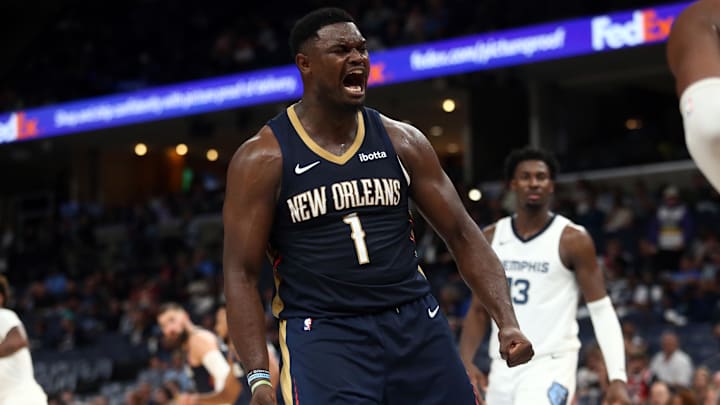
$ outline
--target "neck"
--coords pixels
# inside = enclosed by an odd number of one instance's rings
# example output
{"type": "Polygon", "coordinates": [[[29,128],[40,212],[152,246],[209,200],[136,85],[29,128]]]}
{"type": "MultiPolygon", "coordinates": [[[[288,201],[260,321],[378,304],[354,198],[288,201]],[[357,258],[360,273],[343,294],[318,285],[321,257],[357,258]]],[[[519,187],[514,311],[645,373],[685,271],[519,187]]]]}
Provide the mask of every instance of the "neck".
{"type": "Polygon", "coordinates": [[[517,231],[523,236],[531,235],[537,232],[544,227],[552,216],[548,208],[546,207],[540,207],[537,209],[530,209],[526,208],[518,210],[515,217],[515,226],[517,231]]]}
{"type": "Polygon", "coordinates": [[[345,106],[329,105],[326,103],[322,103],[315,99],[307,97],[304,97],[295,107],[295,111],[303,126],[308,133],[314,138],[316,137],[330,142],[342,144],[354,141],[357,128],[357,115],[358,109],[345,106]]]}

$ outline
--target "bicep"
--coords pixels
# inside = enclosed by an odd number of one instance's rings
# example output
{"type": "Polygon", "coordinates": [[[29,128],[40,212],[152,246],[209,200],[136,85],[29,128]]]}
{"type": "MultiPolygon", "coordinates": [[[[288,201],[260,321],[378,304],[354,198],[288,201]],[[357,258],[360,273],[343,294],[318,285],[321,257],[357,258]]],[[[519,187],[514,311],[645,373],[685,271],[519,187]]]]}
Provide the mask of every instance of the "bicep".
{"type": "Polygon", "coordinates": [[[572,228],[567,228],[562,236],[561,247],[564,251],[560,254],[567,257],[567,265],[574,270],[577,282],[586,302],[592,302],[601,299],[607,295],[604,278],[598,263],[594,244],[591,237],[587,232],[572,228]]]}
{"type": "Polygon", "coordinates": [[[263,262],[272,225],[275,205],[275,197],[281,173],[281,164],[276,156],[269,156],[251,146],[242,146],[232,161],[228,170],[226,192],[223,213],[223,220],[225,232],[224,241],[224,265],[231,273],[240,269],[259,270],[263,262]]]}
{"type": "Polygon", "coordinates": [[[411,146],[401,158],[408,167],[411,179],[411,196],[419,210],[442,238],[447,242],[457,235],[463,226],[472,222],[453,184],[442,168],[433,148],[424,136],[418,135],[411,146]]]}

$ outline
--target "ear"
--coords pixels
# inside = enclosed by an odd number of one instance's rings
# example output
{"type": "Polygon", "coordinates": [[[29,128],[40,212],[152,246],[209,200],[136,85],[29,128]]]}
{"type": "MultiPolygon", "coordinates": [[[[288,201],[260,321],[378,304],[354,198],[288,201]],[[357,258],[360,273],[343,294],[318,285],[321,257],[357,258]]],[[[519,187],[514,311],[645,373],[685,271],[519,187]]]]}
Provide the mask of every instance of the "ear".
{"type": "Polygon", "coordinates": [[[308,74],[310,71],[310,62],[309,58],[306,54],[302,53],[297,53],[295,57],[295,62],[302,75],[308,74]]]}

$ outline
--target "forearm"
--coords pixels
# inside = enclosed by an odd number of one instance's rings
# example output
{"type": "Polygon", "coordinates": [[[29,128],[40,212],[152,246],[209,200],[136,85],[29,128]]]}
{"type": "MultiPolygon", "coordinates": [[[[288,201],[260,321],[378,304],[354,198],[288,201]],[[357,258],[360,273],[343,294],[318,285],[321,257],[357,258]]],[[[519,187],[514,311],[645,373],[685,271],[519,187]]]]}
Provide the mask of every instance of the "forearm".
{"type": "Polygon", "coordinates": [[[455,259],[460,273],[472,291],[474,295],[482,304],[491,318],[495,321],[499,328],[508,327],[518,327],[518,322],[515,315],[504,270],[499,260],[490,246],[473,223],[469,228],[455,236],[448,244],[455,259]]]}
{"type": "Polygon", "coordinates": [[[268,354],[266,345],[265,322],[265,315],[257,288],[256,279],[249,279],[235,271],[231,271],[226,273],[226,282],[225,293],[227,304],[227,310],[229,333],[243,366],[247,372],[258,369],[268,370],[268,354]]]}
{"type": "Polygon", "coordinates": [[[196,400],[197,405],[216,405],[231,404],[235,402],[238,396],[232,396],[224,390],[223,391],[214,393],[202,394],[197,395],[196,400]]]}
{"type": "Polygon", "coordinates": [[[483,307],[474,296],[473,301],[464,321],[459,343],[459,350],[462,361],[466,364],[473,363],[478,349],[484,337],[487,323],[487,315],[483,307]]]}
{"type": "Polygon", "coordinates": [[[624,341],[620,324],[609,297],[605,296],[599,300],[594,301],[587,304],[591,317],[591,319],[597,340],[602,352],[606,367],[608,379],[611,382],[615,380],[626,382],[627,378],[625,367],[625,363],[624,341]]]}

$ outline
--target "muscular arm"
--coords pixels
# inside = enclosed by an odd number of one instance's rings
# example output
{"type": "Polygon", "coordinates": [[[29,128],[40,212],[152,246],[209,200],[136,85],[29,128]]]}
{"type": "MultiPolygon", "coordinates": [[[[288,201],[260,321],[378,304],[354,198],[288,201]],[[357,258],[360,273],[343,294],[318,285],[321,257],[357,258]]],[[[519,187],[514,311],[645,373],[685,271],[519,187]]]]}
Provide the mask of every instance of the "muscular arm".
{"type": "Polygon", "coordinates": [[[273,219],[276,196],[282,173],[282,159],[280,149],[269,127],[265,127],[258,134],[240,147],[230,163],[227,176],[226,194],[223,212],[224,234],[223,262],[229,333],[242,363],[248,371],[259,369],[268,369],[268,356],[266,344],[264,313],[257,287],[258,278],[263,265],[273,219]]]}
{"type": "MultiPolygon", "coordinates": [[[[423,215],[446,243],[457,264],[460,274],[497,324],[503,334],[503,330],[512,331],[512,335],[520,337],[517,320],[512,305],[503,268],[478,227],[468,214],[451,182],[442,169],[435,153],[430,144],[421,132],[409,125],[385,118],[384,122],[396,150],[409,173],[411,180],[410,192],[413,199],[423,215]]],[[[531,352],[530,345],[523,345],[522,360],[516,362],[513,355],[508,359],[508,355],[517,342],[510,338],[503,346],[501,336],[501,352],[511,365],[520,364],[528,360],[531,352]]]]}
{"type": "MultiPolygon", "coordinates": [[[[459,350],[461,358],[466,367],[474,364],[474,360],[479,346],[484,338],[489,321],[485,308],[480,301],[473,295],[470,308],[464,320],[459,343],[459,350]]],[[[484,230],[484,234],[486,239],[491,242],[494,235],[495,225],[493,225],[484,230]]]]}
{"type": "Polygon", "coordinates": [[[616,380],[622,383],[626,382],[624,343],[619,321],[607,294],[603,275],[598,265],[594,244],[589,234],[581,228],[567,226],[563,232],[560,243],[560,255],[563,262],[567,267],[574,270],[578,284],[588,307],[598,343],[602,351],[611,384],[616,380]]]}
{"type": "Polygon", "coordinates": [[[215,386],[222,386],[222,389],[209,393],[200,394],[195,397],[198,405],[212,405],[234,403],[237,399],[241,391],[242,387],[237,379],[233,374],[231,367],[220,351],[218,346],[216,337],[212,334],[206,331],[202,331],[191,335],[189,342],[190,351],[189,353],[190,363],[194,365],[203,364],[213,378],[215,380],[222,378],[225,381],[221,384],[215,381],[215,386]],[[218,364],[207,365],[208,356],[215,356],[213,360],[220,360],[225,363],[220,368],[218,364]]]}
{"type": "Polygon", "coordinates": [[[667,47],[667,59],[671,70],[676,79],[676,87],[678,95],[681,95],[688,86],[696,81],[710,77],[720,77],[720,0],[700,0],[687,7],[679,16],[673,24],[667,47]]]}
{"type": "Polygon", "coordinates": [[[14,354],[19,350],[28,346],[28,341],[23,335],[18,327],[13,327],[7,334],[4,339],[0,343],[0,359],[14,354]]]}

